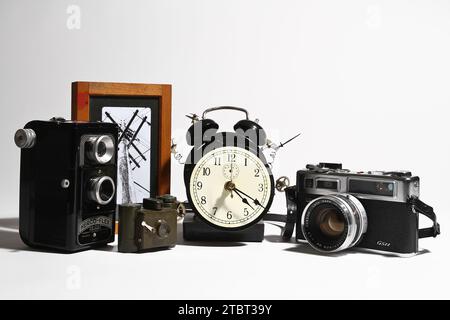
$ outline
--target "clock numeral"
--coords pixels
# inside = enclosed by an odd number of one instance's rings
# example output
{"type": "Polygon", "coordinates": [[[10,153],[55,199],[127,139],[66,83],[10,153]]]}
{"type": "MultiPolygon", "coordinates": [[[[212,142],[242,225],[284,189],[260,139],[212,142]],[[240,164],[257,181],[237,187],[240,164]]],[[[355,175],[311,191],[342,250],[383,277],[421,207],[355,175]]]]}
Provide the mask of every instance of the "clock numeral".
{"type": "Polygon", "coordinates": [[[227,214],[227,219],[232,219],[232,211],[228,211],[227,214]]]}
{"type": "Polygon", "coordinates": [[[209,176],[211,172],[211,169],[208,167],[204,167],[203,170],[203,176],[209,176]]]}
{"type": "Polygon", "coordinates": [[[247,166],[248,164],[248,158],[245,158],[244,161],[244,166],[247,166]]]}
{"type": "Polygon", "coordinates": [[[248,216],[249,212],[247,208],[244,208],[244,216],[248,216]]]}
{"type": "Polygon", "coordinates": [[[206,196],[202,196],[201,199],[201,204],[205,205],[207,201],[206,200],[206,196]]]}
{"type": "Polygon", "coordinates": [[[236,162],[236,154],[228,154],[228,162],[236,162]]]}
{"type": "Polygon", "coordinates": [[[258,191],[261,192],[264,190],[264,185],[261,183],[259,183],[258,186],[258,191]]]}
{"type": "Polygon", "coordinates": [[[200,181],[199,180],[196,184],[197,190],[201,190],[203,186],[202,182],[200,181]]]}
{"type": "Polygon", "coordinates": [[[218,209],[218,207],[214,207],[212,208],[213,212],[213,215],[215,215],[218,209]]]}
{"type": "Polygon", "coordinates": [[[221,158],[220,157],[216,157],[214,161],[214,165],[219,166],[221,165],[221,158]]]}
{"type": "Polygon", "coordinates": [[[260,169],[256,169],[254,170],[255,174],[255,177],[260,177],[260,169]]]}

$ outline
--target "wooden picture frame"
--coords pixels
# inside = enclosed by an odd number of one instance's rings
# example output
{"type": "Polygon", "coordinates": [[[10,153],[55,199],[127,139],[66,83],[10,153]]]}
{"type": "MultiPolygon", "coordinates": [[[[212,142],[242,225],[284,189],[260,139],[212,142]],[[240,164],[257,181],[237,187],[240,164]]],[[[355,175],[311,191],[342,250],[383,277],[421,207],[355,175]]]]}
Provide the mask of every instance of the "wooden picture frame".
{"type": "MultiPolygon", "coordinates": [[[[123,104],[129,101],[132,106],[135,102],[152,104],[156,111],[158,123],[157,134],[152,134],[152,138],[156,136],[155,144],[157,141],[156,165],[151,165],[156,168],[149,173],[156,186],[152,187],[151,196],[169,194],[170,192],[170,171],[171,149],[171,85],[165,84],[116,83],[104,82],[72,82],[72,120],[85,121],[99,121],[96,101],[107,101],[113,104],[117,102],[123,104]]],[[[156,120],[152,116],[151,124],[156,120]]]]}

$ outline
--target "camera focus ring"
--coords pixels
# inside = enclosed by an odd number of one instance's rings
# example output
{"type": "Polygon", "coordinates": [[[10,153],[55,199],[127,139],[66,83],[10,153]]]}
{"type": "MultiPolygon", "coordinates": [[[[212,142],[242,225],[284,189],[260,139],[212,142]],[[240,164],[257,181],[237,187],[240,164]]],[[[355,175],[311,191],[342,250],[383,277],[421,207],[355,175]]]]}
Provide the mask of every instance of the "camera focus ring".
{"type": "Polygon", "coordinates": [[[115,145],[113,140],[110,136],[106,135],[99,136],[93,136],[88,139],[87,144],[86,154],[88,158],[96,163],[101,164],[105,164],[109,162],[113,158],[115,151],[115,145]]]}
{"type": "Polygon", "coordinates": [[[110,203],[114,197],[115,193],[115,184],[112,178],[107,176],[101,176],[103,177],[92,178],[89,182],[89,193],[88,193],[90,200],[94,201],[100,205],[106,205],[110,203]]]}
{"type": "Polygon", "coordinates": [[[338,252],[354,246],[360,241],[367,228],[367,219],[365,209],[356,197],[348,194],[334,194],[320,197],[309,202],[303,212],[301,220],[301,226],[303,234],[308,243],[317,250],[327,252],[338,252]]]}
{"type": "Polygon", "coordinates": [[[336,197],[340,198],[345,205],[349,208],[348,213],[351,217],[353,222],[354,232],[352,235],[353,240],[348,246],[348,248],[352,247],[357,244],[360,240],[362,236],[367,230],[367,215],[365,209],[359,200],[355,196],[348,194],[337,194],[336,197]]]}

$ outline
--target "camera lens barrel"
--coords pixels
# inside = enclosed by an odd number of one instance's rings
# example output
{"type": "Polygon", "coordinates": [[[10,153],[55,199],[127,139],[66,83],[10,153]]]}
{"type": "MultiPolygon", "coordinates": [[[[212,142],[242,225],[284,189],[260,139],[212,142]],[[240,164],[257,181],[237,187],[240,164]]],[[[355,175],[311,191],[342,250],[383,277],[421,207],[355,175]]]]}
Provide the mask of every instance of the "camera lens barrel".
{"type": "Polygon", "coordinates": [[[113,140],[110,136],[104,135],[99,136],[94,136],[89,138],[87,142],[86,154],[89,159],[99,164],[105,164],[109,162],[113,158],[115,151],[115,145],[113,140]]]}
{"type": "Polygon", "coordinates": [[[365,209],[359,200],[355,197],[349,194],[336,194],[318,197],[307,204],[303,212],[301,220],[301,226],[303,234],[308,243],[314,248],[319,251],[326,252],[338,252],[355,246],[361,239],[367,228],[367,217],[365,209]]]}
{"type": "Polygon", "coordinates": [[[110,203],[114,197],[115,193],[115,184],[112,178],[105,176],[93,178],[89,181],[89,188],[88,195],[90,200],[94,201],[100,205],[106,205],[110,203]]]}

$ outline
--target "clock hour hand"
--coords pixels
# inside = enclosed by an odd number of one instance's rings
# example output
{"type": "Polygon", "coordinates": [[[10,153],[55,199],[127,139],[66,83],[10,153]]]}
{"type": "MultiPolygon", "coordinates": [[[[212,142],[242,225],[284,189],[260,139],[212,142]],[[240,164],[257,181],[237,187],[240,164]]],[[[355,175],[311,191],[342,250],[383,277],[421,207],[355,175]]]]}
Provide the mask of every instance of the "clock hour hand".
{"type": "Polygon", "coordinates": [[[237,190],[234,189],[234,191],[236,191],[236,194],[241,198],[243,203],[247,205],[253,210],[256,210],[249,204],[251,203],[249,203],[247,198],[245,198],[237,192],[237,190]]]}
{"type": "Polygon", "coordinates": [[[236,194],[237,194],[241,193],[252,200],[254,204],[259,206],[263,208],[264,209],[266,208],[258,201],[259,200],[255,198],[255,199],[250,196],[244,192],[235,187],[234,190],[235,192],[236,190],[236,194]]]}

